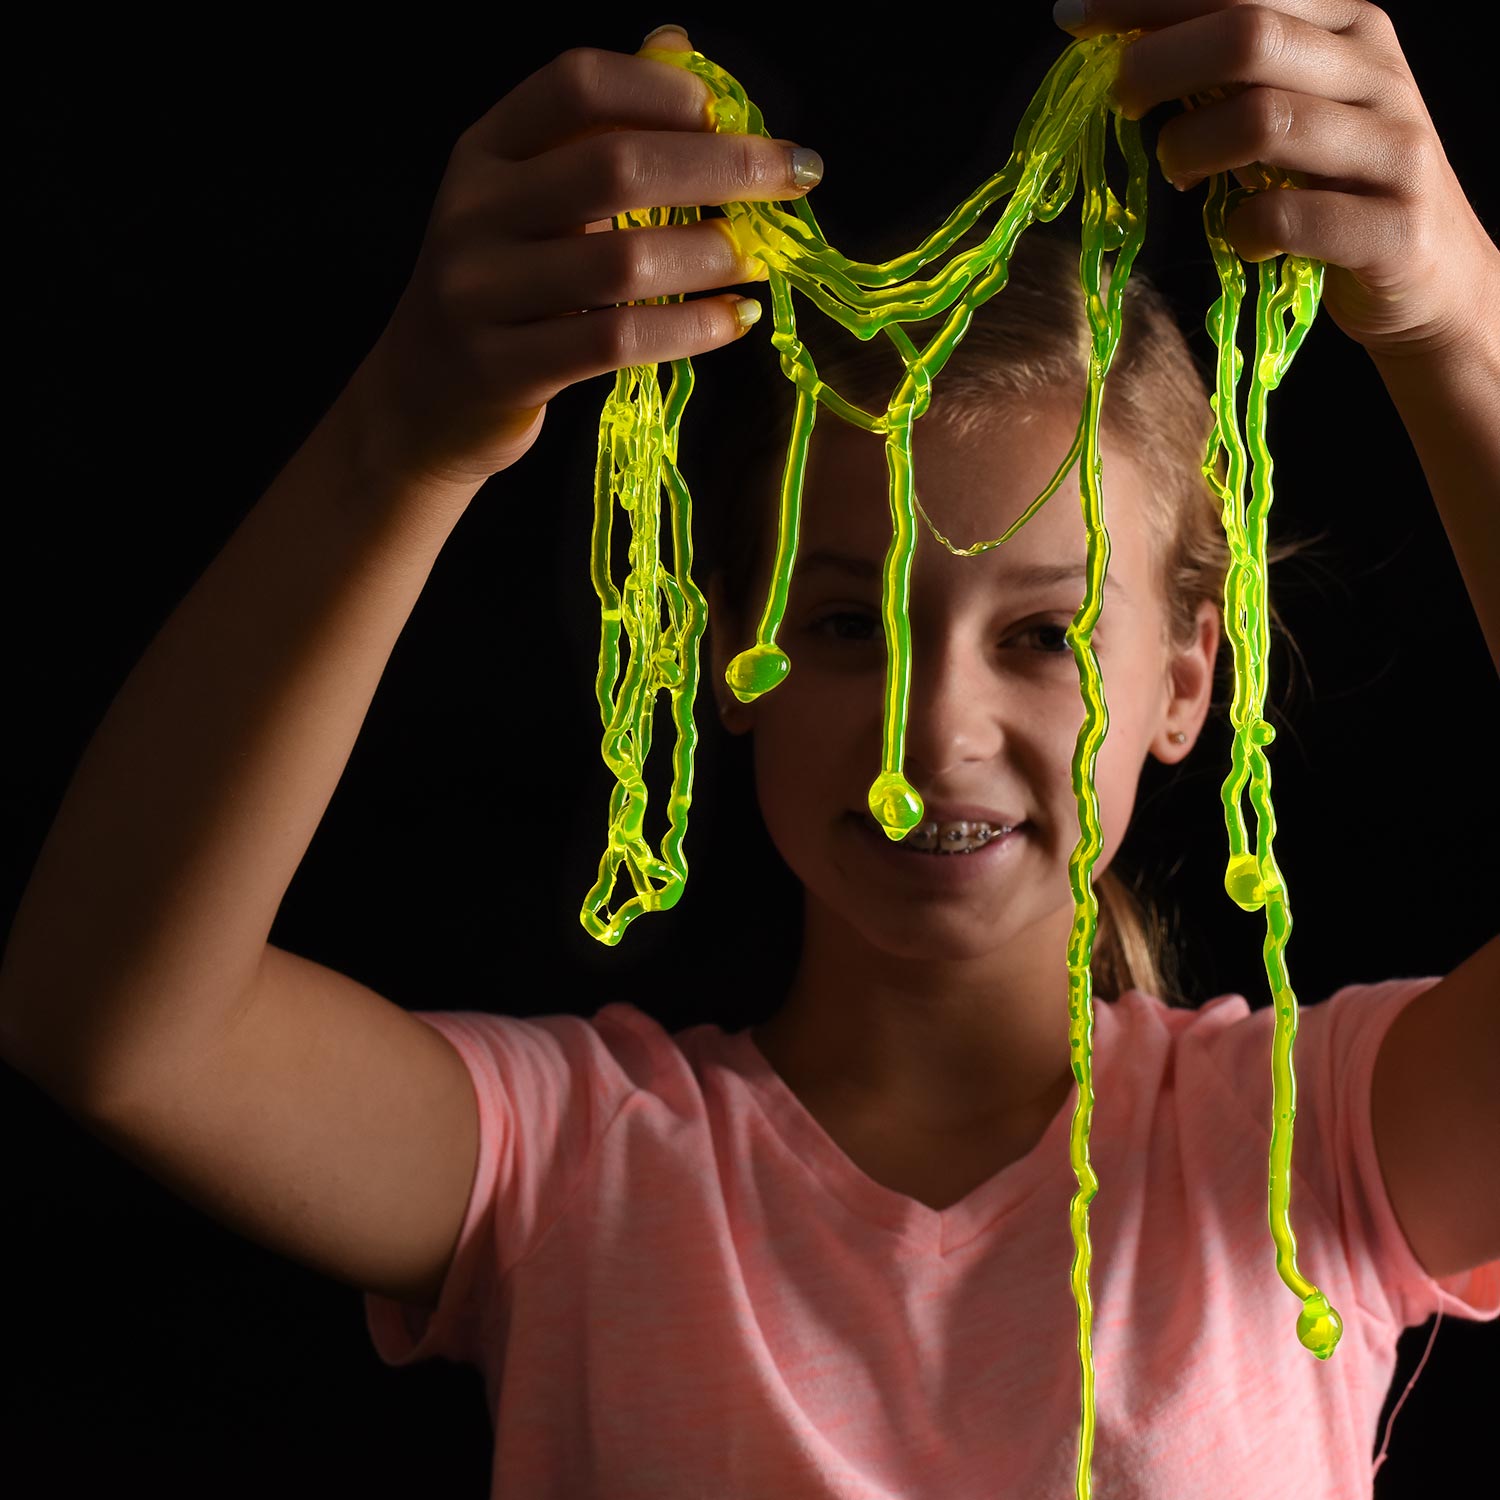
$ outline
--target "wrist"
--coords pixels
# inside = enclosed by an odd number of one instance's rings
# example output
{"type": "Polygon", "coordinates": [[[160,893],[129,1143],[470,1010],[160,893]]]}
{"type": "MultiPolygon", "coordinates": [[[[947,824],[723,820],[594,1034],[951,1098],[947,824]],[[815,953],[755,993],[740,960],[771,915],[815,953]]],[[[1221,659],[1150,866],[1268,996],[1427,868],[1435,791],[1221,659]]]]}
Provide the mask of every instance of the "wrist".
{"type": "Polygon", "coordinates": [[[368,511],[428,518],[451,526],[461,516],[485,480],[444,475],[416,462],[384,385],[378,345],[355,371],[325,420],[352,475],[359,504],[368,511]]]}
{"type": "Polygon", "coordinates": [[[1399,341],[1385,346],[1366,344],[1367,351],[1381,373],[1420,369],[1455,370],[1467,366],[1482,367],[1500,358],[1500,249],[1486,240],[1485,252],[1463,281],[1466,289],[1462,305],[1430,332],[1404,335],[1399,341]]]}
{"type": "Polygon", "coordinates": [[[1399,351],[1368,351],[1389,395],[1401,410],[1448,406],[1456,413],[1479,407],[1492,422],[1500,392],[1500,298],[1496,298],[1496,316],[1492,319],[1487,309],[1477,316],[1462,335],[1399,351]]]}

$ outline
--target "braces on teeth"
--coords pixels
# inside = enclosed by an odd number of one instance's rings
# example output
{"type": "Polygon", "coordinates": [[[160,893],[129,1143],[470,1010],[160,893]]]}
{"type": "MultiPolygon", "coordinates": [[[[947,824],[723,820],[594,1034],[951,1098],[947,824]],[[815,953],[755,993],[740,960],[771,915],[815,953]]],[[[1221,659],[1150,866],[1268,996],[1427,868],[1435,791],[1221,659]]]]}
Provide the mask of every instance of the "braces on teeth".
{"type": "Polygon", "coordinates": [[[956,853],[976,849],[1012,830],[1012,826],[983,824],[951,825],[940,836],[940,824],[933,822],[911,831],[903,842],[911,848],[923,852],[956,853]]]}

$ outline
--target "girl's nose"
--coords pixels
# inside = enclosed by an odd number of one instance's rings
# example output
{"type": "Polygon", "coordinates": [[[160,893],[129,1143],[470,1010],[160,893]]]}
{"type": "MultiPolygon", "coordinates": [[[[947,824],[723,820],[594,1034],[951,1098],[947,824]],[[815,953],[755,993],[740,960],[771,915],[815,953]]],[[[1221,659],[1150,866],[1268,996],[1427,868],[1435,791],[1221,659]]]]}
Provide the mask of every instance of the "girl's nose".
{"type": "Polygon", "coordinates": [[[919,774],[929,781],[941,778],[948,769],[969,761],[994,759],[1005,740],[1004,706],[992,673],[986,681],[979,663],[966,663],[954,653],[940,661],[912,659],[905,742],[905,758],[907,778],[920,785],[919,774]]]}

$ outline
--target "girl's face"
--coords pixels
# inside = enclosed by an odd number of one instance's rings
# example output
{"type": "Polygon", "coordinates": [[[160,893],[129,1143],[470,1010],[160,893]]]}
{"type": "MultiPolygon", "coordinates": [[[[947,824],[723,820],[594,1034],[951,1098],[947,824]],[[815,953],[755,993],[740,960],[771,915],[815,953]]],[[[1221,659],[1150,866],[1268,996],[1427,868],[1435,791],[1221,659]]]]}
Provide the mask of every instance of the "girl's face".
{"type": "MultiPolygon", "coordinates": [[[[954,557],[933,538],[919,514],[909,598],[912,659],[903,774],[928,803],[975,803],[1025,821],[1017,839],[977,877],[955,883],[927,878],[928,866],[961,856],[876,856],[862,827],[869,786],[880,771],[886,658],[880,607],[881,575],[891,534],[884,441],[825,417],[811,440],[798,549],[779,643],[792,663],[784,682],[752,705],[739,704],[723,681],[729,659],[752,643],[754,622],[729,621],[714,578],[710,596],[714,689],[730,732],[751,731],[758,800],[770,837],[806,890],[810,919],[817,910],[888,956],[946,965],[991,957],[1039,924],[1055,941],[1060,965],[1073,903],[1067,867],[1080,827],[1070,768],[1084,711],[1077,666],[1063,635],[1085,594],[1086,541],[1077,467],[1041,510],[1008,543],[972,557],[954,557]],[[1077,569],[1061,581],[1027,581],[1029,569],[1077,569]],[[822,554],[850,559],[843,568],[822,554]]],[[[1103,453],[1103,514],[1112,540],[1102,609],[1092,632],[1110,721],[1094,775],[1103,842],[1094,875],[1107,867],[1126,832],[1145,755],[1173,763],[1187,754],[1208,707],[1218,630],[1216,610],[1205,604],[1194,648],[1168,660],[1141,502],[1147,478],[1106,443],[1103,453]],[[1168,736],[1181,728],[1189,738],[1179,747],[1168,736]]],[[[1078,411],[1057,400],[1015,415],[991,412],[971,436],[958,437],[935,409],[913,429],[914,490],[938,531],[960,548],[998,537],[1045,488],[1074,435],[1078,411]]]]}

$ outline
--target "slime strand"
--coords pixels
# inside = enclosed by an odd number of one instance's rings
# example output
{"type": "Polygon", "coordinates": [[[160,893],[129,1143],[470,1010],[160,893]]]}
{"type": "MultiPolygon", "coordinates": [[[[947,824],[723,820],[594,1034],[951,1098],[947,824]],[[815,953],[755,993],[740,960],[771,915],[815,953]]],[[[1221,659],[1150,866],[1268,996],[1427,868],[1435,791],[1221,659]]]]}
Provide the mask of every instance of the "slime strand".
{"type": "MultiPolygon", "coordinates": [[[[1070,767],[1081,833],[1068,862],[1075,912],[1067,950],[1070,1065],[1079,1088],[1068,1148],[1078,1190],[1069,1205],[1082,1398],[1076,1496],[1088,1500],[1095,1420],[1088,1210],[1100,1186],[1091,1165],[1093,993],[1091,967],[1099,911],[1091,874],[1103,846],[1094,771],[1110,722],[1092,631],[1101,611],[1110,554],[1099,440],[1103,387],[1120,337],[1122,296],[1145,235],[1149,170],[1138,125],[1115,112],[1107,100],[1129,32],[1073,41],[1056,60],[1022,117],[1009,161],[914,249],[881,264],[851,261],[826,242],[810,204],[726,203],[721,222],[745,258],[765,265],[773,313],[771,342],[797,395],[781,481],[774,560],[754,643],[728,663],[726,685],[747,704],[785,682],[793,663],[777,643],[795,565],[807,458],[818,409],[884,440],[892,533],[881,579],[887,655],[880,764],[866,802],[888,837],[897,842],[924,819],[923,799],[902,773],[911,666],[908,600],[918,518],[949,553],[968,557],[1004,544],[1051,498],[1077,463],[1087,551],[1085,595],[1065,634],[1076,663],[1084,712],[1070,767]],[[1071,201],[1082,179],[1080,280],[1091,334],[1086,397],[1072,444],[1048,486],[1000,537],[959,548],[937,531],[915,493],[912,429],[929,408],[934,381],[966,332],[975,309],[1006,286],[1012,249],[1030,223],[1052,221],[1071,201]],[[857,338],[888,337],[905,370],[881,411],[866,411],[825,384],[798,333],[792,290],[857,338]],[[1004,199],[985,239],[927,275],[918,275],[1004,199]],[[1109,133],[1129,168],[1124,203],[1110,189],[1104,163],[1109,133]],[[920,350],[903,326],[947,313],[939,329],[920,350]]],[[[672,384],[664,400],[655,365],[621,369],[601,414],[595,485],[593,579],[602,610],[597,694],[604,731],[601,752],[617,783],[610,797],[608,846],[579,918],[594,938],[614,946],[636,916],[676,905],[688,875],[682,848],[691,796],[694,700],[706,606],[692,578],[691,497],[677,465],[679,424],[693,385],[691,360],[672,361],[672,384]],[[678,739],[660,857],[645,837],[646,778],[655,697],[669,692],[678,739]],[[631,521],[629,564],[623,588],[613,585],[610,553],[615,499],[631,521]],[[671,502],[672,568],[660,559],[658,515],[663,484],[671,502]],[[635,893],[607,915],[622,864],[635,893]],[[622,625],[630,650],[622,679],[619,640],[622,625]]],[[[1253,362],[1242,441],[1236,395],[1244,360],[1236,342],[1245,271],[1224,237],[1224,219],[1250,193],[1300,182],[1257,163],[1258,185],[1230,190],[1225,173],[1211,177],[1203,221],[1222,290],[1205,321],[1218,352],[1213,423],[1201,470],[1217,496],[1230,553],[1223,612],[1234,655],[1231,768],[1222,790],[1229,850],[1224,889],[1244,911],[1265,910],[1263,956],[1275,1010],[1268,1214],[1279,1276],[1301,1302],[1297,1338],[1321,1360],[1333,1354],[1343,1324],[1324,1294],[1300,1274],[1289,1216],[1297,1004],[1283,961],[1292,921],[1285,881],[1272,852],[1275,824],[1267,753],[1275,732],[1263,716],[1268,656],[1265,545],[1272,491],[1265,409],[1316,316],[1325,266],[1293,255],[1260,262],[1253,362]],[[1257,828],[1252,851],[1242,806],[1247,789],[1257,828]]],[[[716,132],[770,134],[735,78],[700,53],[643,49],[640,55],[687,69],[709,86],[716,132]]],[[[699,208],[633,210],[616,218],[619,229],[700,221],[699,208]]]]}

